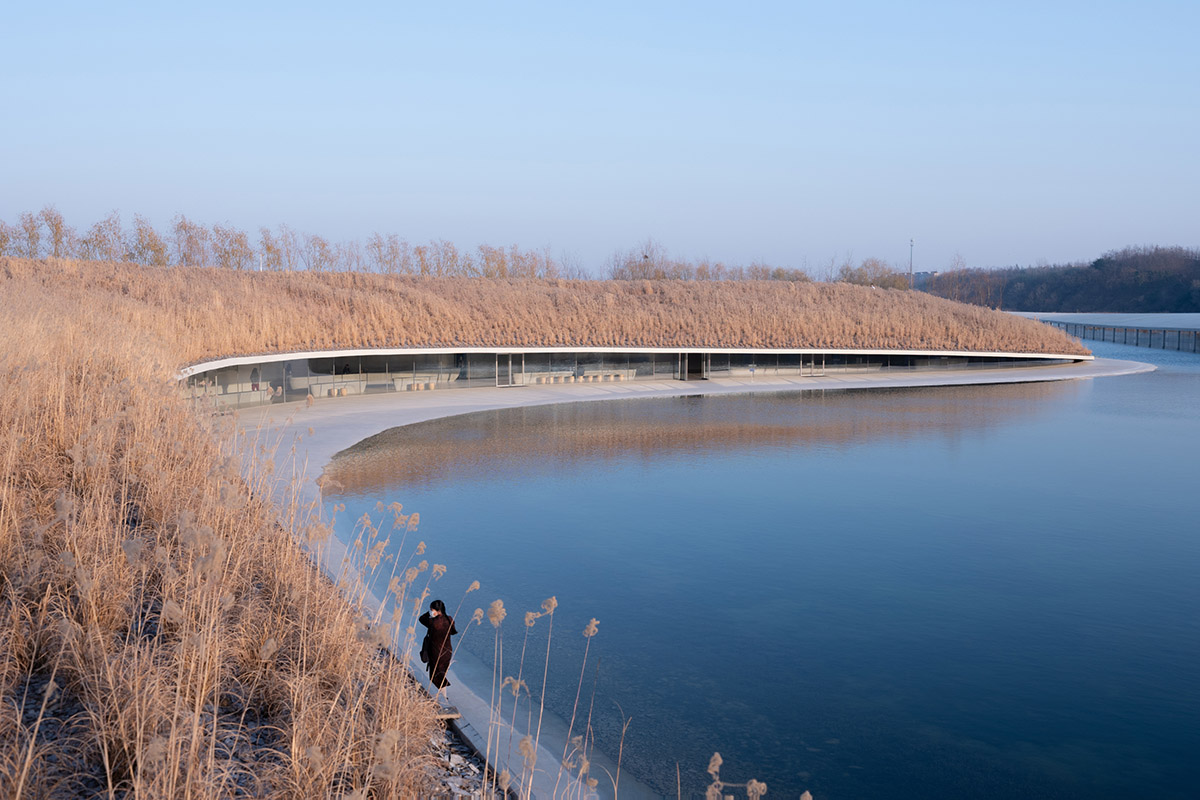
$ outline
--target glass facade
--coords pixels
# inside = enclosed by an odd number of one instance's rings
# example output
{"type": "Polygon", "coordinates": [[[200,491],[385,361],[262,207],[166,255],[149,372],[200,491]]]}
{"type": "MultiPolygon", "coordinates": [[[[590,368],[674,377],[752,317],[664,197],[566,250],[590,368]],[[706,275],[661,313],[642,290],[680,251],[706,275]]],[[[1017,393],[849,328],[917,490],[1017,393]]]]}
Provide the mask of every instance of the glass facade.
{"type": "Polygon", "coordinates": [[[199,371],[183,381],[188,396],[224,409],[374,393],[429,391],[456,388],[715,378],[752,379],[758,376],[820,376],[828,374],[1040,366],[1067,363],[1070,359],[1030,359],[977,356],[895,355],[861,355],[841,353],[791,353],[603,352],[558,352],[377,354],[352,356],[329,356],[266,361],[199,371]]]}

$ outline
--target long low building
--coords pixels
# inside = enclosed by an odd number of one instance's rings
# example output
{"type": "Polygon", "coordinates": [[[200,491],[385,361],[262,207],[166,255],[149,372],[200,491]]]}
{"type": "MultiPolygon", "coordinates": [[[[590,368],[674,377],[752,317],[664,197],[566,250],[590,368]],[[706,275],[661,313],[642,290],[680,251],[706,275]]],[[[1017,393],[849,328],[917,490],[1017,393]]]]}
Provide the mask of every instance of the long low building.
{"type": "Polygon", "coordinates": [[[462,388],[657,380],[700,380],[725,377],[777,376],[820,377],[830,373],[1018,368],[1092,360],[1092,355],[875,350],[668,348],[512,348],[445,347],[437,348],[354,349],[233,357],[195,364],[180,371],[179,377],[190,397],[210,399],[221,407],[235,408],[301,400],[373,393],[446,390],[462,388]]]}

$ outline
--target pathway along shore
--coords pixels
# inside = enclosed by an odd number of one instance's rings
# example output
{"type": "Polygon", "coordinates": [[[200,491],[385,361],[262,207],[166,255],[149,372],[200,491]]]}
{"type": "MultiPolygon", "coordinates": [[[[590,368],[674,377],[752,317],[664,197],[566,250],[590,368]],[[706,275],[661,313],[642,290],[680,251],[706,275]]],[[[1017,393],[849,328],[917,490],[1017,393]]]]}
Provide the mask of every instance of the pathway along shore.
{"type": "MultiPolygon", "coordinates": [[[[724,378],[700,381],[669,380],[621,383],[458,389],[416,393],[390,393],[317,400],[310,406],[300,402],[245,409],[239,413],[239,427],[249,437],[270,440],[284,434],[275,456],[277,470],[303,464],[301,503],[315,503],[321,500],[317,480],[336,454],[386,430],[430,420],[496,409],[615,399],[800,391],[824,391],[977,385],[1075,380],[1126,375],[1155,370],[1153,364],[1100,358],[1090,361],[1035,367],[981,370],[842,374],[817,377],[790,377],[724,378]],[[295,432],[295,454],[291,452],[293,437],[286,434],[287,425],[295,432]]],[[[465,740],[483,750],[490,714],[488,702],[469,689],[480,666],[457,658],[450,674],[449,702],[463,714],[457,725],[465,740]]],[[[547,742],[544,734],[537,762],[542,768],[534,781],[533,797],[551,797],[559,756],[546,745],[557,745],[560,754],[562,742],[547,742]]],[[[493,767],[520,776],[524,759],[515,751],[492,756],[493,767]]],[[[657,797],[645,787],[622,775],[620,794],[625,798],[657,797]]],[[[601,775],[600,766],[616,771],[607,758],[596,753],[593,774],[601,775]]],[[[340,553],[330,553],[329,563],[341,563],[340,553]]],[[[421,664],[412,665],[413,674],[421,675],[421,664]]],[[[519,730],[511,740],[516,743],[524,733],[519,730]]],[[[338,549],[345,543],[331,542],[338,549]]]]}

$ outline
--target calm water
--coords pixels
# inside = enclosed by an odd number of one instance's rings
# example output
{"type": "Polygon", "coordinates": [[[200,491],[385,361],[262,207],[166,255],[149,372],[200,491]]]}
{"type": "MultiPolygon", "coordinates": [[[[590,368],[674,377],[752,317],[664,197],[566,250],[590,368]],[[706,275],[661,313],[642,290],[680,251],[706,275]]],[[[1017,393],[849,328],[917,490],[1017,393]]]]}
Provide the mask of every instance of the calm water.
{"type": "MultiPolygon", "coordinates": [[[[1089,342],[1098,355],[1160,363],[1157,373],[1062,384],[616,401],[485,413],[403,429],[341,462],[346,521],[393,499],[420,513],[429,558],[450,568],[436,589],[453,610],[470,580],[484,583],[462,612],[500,596],[507,605],[505,675],[513,672],[524,632],[520,617],[552,593],[559,599],[551,658],[550,706],[569,716],[579,677],[585,623],[599,618],[584,684],[600,746],[615,754],[622,713],[630,719],[623,764],[658,790],[674,796],[677,762],[687,791],[702,791],[708,758],[720,750],[726,781],[764,780],[772,797],[860,798],[1195,797],[1200,766],[1200,528],[1197,524],[1200,357],[1089,342]]],[[[491,661],[491,627],[466,634],[464,647],[491,661]]],[[[544,658],[544,620],[535,627],[528,662],[544,658]]]]}

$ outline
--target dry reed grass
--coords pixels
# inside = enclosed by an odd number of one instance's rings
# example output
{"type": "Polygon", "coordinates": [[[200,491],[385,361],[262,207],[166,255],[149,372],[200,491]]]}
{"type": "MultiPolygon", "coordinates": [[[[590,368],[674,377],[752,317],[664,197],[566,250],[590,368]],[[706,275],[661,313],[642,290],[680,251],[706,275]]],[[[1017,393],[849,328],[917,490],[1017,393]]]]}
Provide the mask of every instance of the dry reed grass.
{"type": "Polygon", "coordinates": [[[0,305],[0,797],[107,796],[133,797],[332,796],[368,791],[374,796],[413,796],[429,787],[435,721],[432,705],[361,630],[361,612],[316,571],[276,506],[267,470],[252,469],[247,480],[230,431],[188,409],[169,378],[181,359],[172,336],[158,336],[154,324],[169,325],[166,315],[146,314],[132,330],[128,314],[60,282],[15,279],[9,271],[0,305]]]}
{"type": "Polygon", "coordinates": [[[1059,330],[1028,320],[919,293],[849,285],[758,281],[599,281],[396,276],[367,273],[251,272],[211,268],[154,268],[127,264],[0,258],[0,279],[33,281],[81,306],[102,305],[117,323],[168,345],[180,365],[223,356],[316,349],[421,346],[509,346],[782,347],[914,349],[1086,354],[1087,350],[1059,330]]]}

